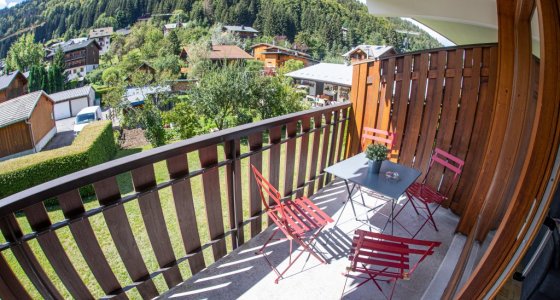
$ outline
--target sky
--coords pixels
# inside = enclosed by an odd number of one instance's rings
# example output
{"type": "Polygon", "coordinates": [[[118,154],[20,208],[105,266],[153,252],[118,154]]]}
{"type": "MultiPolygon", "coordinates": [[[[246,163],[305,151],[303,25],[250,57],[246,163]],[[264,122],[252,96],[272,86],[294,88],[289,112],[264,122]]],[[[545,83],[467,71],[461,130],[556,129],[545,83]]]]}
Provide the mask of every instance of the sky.
{"type": "Polygon", "coordinates": [[[10,7],[14,6],[23,0],[0,0],[0,9],[2,9],[6,7],[10,7]]]}

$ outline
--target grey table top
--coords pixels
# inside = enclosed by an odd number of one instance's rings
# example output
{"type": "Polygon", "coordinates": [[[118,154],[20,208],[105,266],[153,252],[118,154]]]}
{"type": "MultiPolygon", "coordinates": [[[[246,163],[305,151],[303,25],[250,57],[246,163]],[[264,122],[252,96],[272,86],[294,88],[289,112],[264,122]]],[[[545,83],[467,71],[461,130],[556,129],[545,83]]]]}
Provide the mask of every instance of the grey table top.
{"type": "Polygon", "coordinates": [[[388,161],[384,161],[378,174],[371,172],[367,162],[369,161],[365,156],[365,152],[357,155],[326,168],[325,172],[329,173],[335,176],[359,185],[377,192],[393,199],[397,199],[405,192],[408,187],[414,183],[421,174],[418,170],[388,161]],[[399,180],[390,180],[384,174],[389,171],[396,172],[399,174],[399,180]]]}

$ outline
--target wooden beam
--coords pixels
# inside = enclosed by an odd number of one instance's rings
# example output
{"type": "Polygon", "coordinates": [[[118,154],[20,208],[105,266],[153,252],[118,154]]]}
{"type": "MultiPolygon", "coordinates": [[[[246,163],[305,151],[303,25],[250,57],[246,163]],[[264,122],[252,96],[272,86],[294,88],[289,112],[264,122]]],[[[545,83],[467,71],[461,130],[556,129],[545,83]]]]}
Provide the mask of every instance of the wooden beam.
{"type": "MultiPolygon", "coordinates": [[[[543,221],[544,215],[539,219],[535,219],[535,210],[530,209],[534,200],[536,206],[542,205],[549,206],[552,200],[552,193],[543,198],[545,190],[548,188],[557,189],[559,180],[558,175],[551,180],[552,169],[554,165],[558,151],[560,136],[560,87],[557,83],[560,79],[560,25],[560,18],[558,0],[537,0],[541,47],[541,66],[540,71],[537,107],[533,120],[532,129],[523,166],[520,171],[519,179],[514,185],[511,200],[493,240],[471,277],[457,296],[458,299],[471,299],[495,296],[488,293],[501,275],[508,277],[514,271],[510,268],[507,274],[503,274],[517,250],[524,253],[535,237],[537,231],[532,232],[526,237],[528,226],[524,226],[526,222],[539,224],[543,221]],[[523,239],[528,240],[522,249],[518,250],[523,239]]],[[[512,4],[507,1],[498,1],[498,8],[512,4]]],[[[522,255],[512,262],[515,266],[519,261],[522,255]]],[[[498,282],[499,287],[504,282],[498,282]]]]}

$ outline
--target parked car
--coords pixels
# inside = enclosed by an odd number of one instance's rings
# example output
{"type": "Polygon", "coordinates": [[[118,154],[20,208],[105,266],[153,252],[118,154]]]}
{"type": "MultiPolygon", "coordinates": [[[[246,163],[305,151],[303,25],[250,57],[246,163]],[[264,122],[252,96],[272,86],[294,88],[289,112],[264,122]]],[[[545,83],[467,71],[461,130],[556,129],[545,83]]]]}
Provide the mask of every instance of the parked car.
{"type": "Polygon", "coordinates": [[[99,106],[90,106],[92,107],[87,107],[83,109],[76,115],[74,124],[74,128],[73,130],[75,135],[79,134],[84,127],[88,124],[92,122],[98,121],[102,119],[102,112],[99,106]]]}

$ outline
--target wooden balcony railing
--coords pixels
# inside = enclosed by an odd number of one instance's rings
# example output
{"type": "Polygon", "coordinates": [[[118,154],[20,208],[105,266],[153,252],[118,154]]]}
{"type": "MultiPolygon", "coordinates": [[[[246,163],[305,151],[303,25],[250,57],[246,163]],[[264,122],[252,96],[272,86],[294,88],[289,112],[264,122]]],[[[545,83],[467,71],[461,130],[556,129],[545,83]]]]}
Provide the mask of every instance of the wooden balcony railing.
{"type": "Polygon", "coordinates": [[[5,242],[0,245],[0,298],[5,299],[28,299],[41,296],[47,299],[73,298],[86,299],[95,297],[110,298],[127,298],[130,293],[138,293],[143,298],[153,298],[203,269],[208,261],[217,260],[246,241],[245,233],[253,237],[262,231],[262,207],[256,183],[249,174],[249,163],[266,170],[265,174],[273,184],[281,187],[286,197],[313,193],[331,179],[322,172],[324,168],[346,157],[343,147],[350,103],[342,103],[331,106],[283,116],[209,134],[122,158],[63,177],[0,200],[0,226],[5,242]],[[96,199],[82,199],[78,189],[91,184],[95,187],[96,199]],[[155,268],[149,266],[143,253],[145,247],[151,247],[157,263],[155,268]],[[121,190],[122,175],[132,179],[133,192],[124,194],[121,190]],[[109,264],[107,248],[117,249],[110,254],[120,256],[122,264],[109,264]],[[148,235],[139,237],[131,224],[133,220],[141,223],[148,235]],[[82,270],[77,270],[75,263],[78,249],[87,266],[82,270]],[[160,169],[163,162],[166,175],[164,180],[156,178],[155,165],[160,169]],[[169,218],[177,218],[177,234],[172,234],[169,229],[169,218]],[[174,211],[164,213],[162,206],[167,197],[174,207],[174,211]],[[182,239],[179,244],[184,255],[178,257],[172,243],[182,239]],[[54,197],[59,207],[45,206],[45,201],[54,197]],[[109,231],[107,240],[99,240],[99,230],[109,231]],[[71,234],[64,241],[59,236],[68,229],[71,234]],[[139,207],[139,215],[132,214],[131,204],[139,207]],[[85,272],[92,275],[89,282],[83,280],[85,272]],[[189,158],[194,155],[198,161],[193,165],[189,158]],[[60,208],[64,216],[55,217],[60,208]],[[196,207],[204,207],[203,215],[196,207]],[[185,276],[186,261],[189,267],[185,276]]]}

